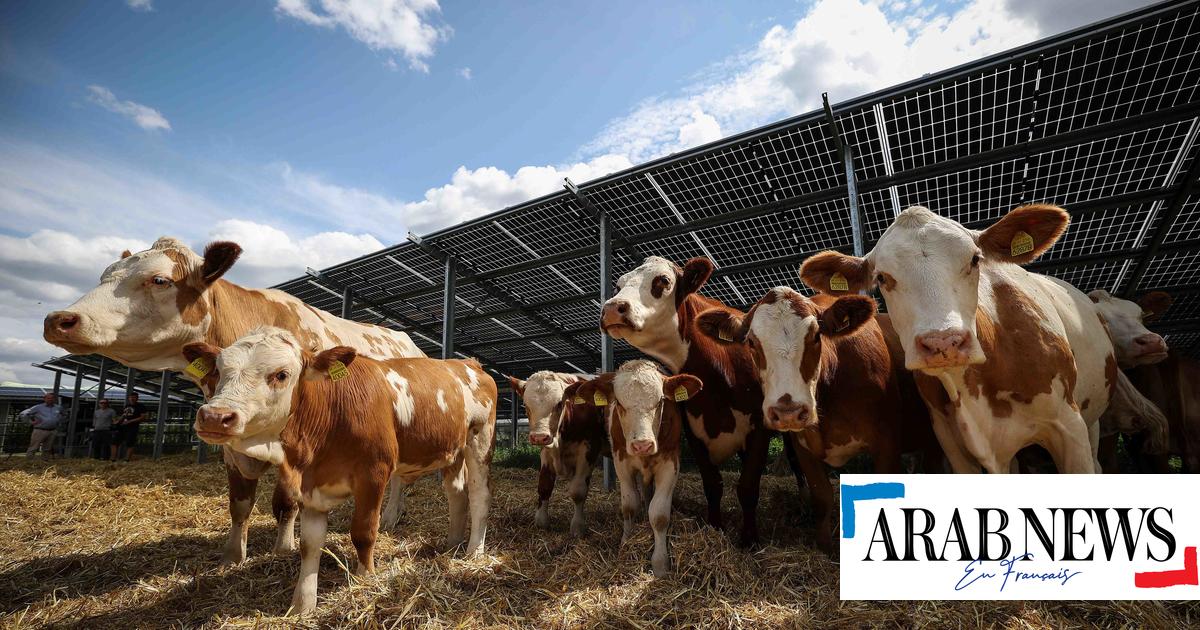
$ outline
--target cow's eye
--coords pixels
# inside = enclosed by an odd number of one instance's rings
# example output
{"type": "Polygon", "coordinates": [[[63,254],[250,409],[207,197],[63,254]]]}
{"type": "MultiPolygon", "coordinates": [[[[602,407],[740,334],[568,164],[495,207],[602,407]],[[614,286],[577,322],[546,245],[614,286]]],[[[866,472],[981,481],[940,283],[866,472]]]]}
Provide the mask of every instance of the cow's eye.
{"type": "Polygon", "coordinates": [[[877,285],[883,287],[886,283],[886,276],[882,273],[878,273],[875,278],[877,285]]]}
{"type": "Polygon", "coordinates": [[[980,253],[975,253],[972,258],[970,262],[971,268],[977,268],[980,261],[980,253]]]}
{"type": "Polygon", "coordinates": [[[157,286],[164,287],[170,286],[173,284],[172,280],[164,276],[156,275],[151,280],[153,284],[157,286]]]}
{"type": "Polygon", "coordinates": [[[286,370],[281,370],[273,375],[272,380],[278,382],[282,382],[286,381],[289,375],[286,370]]]}

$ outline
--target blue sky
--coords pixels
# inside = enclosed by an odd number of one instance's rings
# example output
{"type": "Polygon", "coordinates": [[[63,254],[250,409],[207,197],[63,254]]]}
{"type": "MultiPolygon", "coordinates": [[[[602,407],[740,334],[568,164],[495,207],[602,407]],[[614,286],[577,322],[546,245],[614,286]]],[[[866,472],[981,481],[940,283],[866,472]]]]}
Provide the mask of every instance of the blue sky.
{"type": "Polygon", "coordinates": [[[74,301],[123,248],[142,249],[160,235],[175,235],[198,247],[217,237],[239,241],[247,251],[230,277],[251,285],[268,285],[397,242],[410,230],[423,233],[554,191],[566,175],[578,182],[811,109],[823,90],[842,100],[1133,8],[1139,0],[875,0],[442,3],[435,0],[55,1],[0,3],[0,380],[46,380],[27,364],[55,352],[39,338],[43,313],[74,301]]]}

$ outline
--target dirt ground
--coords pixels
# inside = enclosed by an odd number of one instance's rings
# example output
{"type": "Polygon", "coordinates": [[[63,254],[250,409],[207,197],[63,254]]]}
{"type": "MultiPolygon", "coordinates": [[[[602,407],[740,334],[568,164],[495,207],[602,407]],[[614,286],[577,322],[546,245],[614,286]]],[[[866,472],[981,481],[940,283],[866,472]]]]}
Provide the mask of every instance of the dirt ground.
{"type": "Polygon", "coordinates": [[[274,529],[269,510],[271,479],[263,480],[250,532],[248,562],[222,569],[217,565],[228,522],[221,464],[195,465],[185,458],[117,464],[81,460],[47,462],[15,458],[0,462],[0,626],[90,628],[213,627],[399,627],[646,628],[668,626],[726,628],[825,627],[1175,628],[1200,627],[1200,603],[839,602],[837,564],[813,549],[809,519],[796,509],[797,493],[790,477],[766,477],[760,519],[765,547],[749,553],[731,544],[738,519],[734,475],[726,474],[725,533],[701,526],[697,520],[704,502],[697,474],[684,474],[677,492],[671,532],[673,574],[653,581],[649,572],[650,531],[643,521],[631,543],[621,548],[617,495],[592,488],[587,535],[576,541],[566,532],[571,508],[561,483],[552,503],[550,532],[533,527],[535,470],[496,467],[486,558],[467,561],[440,548],[446,525],[446,501],[432,478],[418,483],[408,501],[408,510],[398,531],[382,533],[376,550],[377,574],[361,581],[349,575],[354,551],[348,536],[349,506],[334,511],[322,566],[317,613],[301,618],[285,618],[299,557],[271,554],[274,529]]]}

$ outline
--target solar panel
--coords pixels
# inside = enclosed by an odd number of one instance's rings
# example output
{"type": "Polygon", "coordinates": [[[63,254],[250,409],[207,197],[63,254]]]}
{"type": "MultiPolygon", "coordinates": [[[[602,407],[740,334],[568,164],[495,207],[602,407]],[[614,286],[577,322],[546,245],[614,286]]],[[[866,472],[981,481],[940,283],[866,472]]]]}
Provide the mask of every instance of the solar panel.
{"type": "MultiPolygon", "coordinates": [[[[832,107],[841,142],[850,149],[868,249],[903,207],[918,204],[980,229],[1024,202],[1061,204],[1073,215],[1070,231],[1033,268],[1089,290],[1099,288],[1131,296],[1159,287],[1171,287],[1179,296],[1171,312],[1159,322],[1175,346],[1200,352],[1200,197],[1196,163],[1200,142],[1200,0],[1160,4],[832,107]]],[[[577,345],[598,349],[599,263],[598,212],[606,213],[616,231],[611,254],[614,279],[652,253],[681,263],[694,255],[712,258],[720,270],[703,292],[743,308],[778,284],[802,288],[795,271],[804,256],[825,249],[851,250],[852,236],[845,166],[824,111],[815,111],[578,185],[579,196],[566,189],[424,237],[421,245],[404,243],[279,286],[317,307],[339,312],[343,288],[408,320],[381,322],[408,329],[423,349],[435,355],[441,331],[444,256],[457,257],[466,269],[457,282],[457,343],[496,361],[492,369],[522,374],[546,367],[570,371],[600,363],[577,345]]],[[[380,322],[383,312],[356,304],[353,318],[380,322]]],[[[615,343],[617,358],[637,356],[626,343],[615,343]]]]}

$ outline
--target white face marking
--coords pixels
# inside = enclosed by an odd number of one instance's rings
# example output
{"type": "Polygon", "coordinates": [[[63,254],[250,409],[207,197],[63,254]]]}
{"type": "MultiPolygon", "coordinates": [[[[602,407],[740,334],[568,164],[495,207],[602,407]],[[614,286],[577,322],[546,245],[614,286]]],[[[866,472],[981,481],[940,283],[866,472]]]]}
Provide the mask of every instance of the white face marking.
{"type": "Polygon", "coordinates": [[[786,397],[790,397],[792,404],[809,408],[810,422],[815,423],[817,410],[816,391],[819,369],[814,372],[811,380],[804,380],[801,369],[806,349],[805,340],[820,324],[814,315],[802,317],[795,313],[789,301],[793,296],[809,301],[801,295],[788,287],[778,287],[772,290],[778,298],[774,303],[757,305],[750,329],[762,350],[766,365],[759,367],[759,377],[764,395],[763,408],[765,414],[770,407],[786,397]]]}
{"type": "MultiPolygon", "coordinates": [[[[111,264],[103,273],[98,285],[64,310],[78,315],[81,319],[68,338],[61,341],[62,347],[71,352],[81,354],[100,352],[125,364],[144,369],[182,369],[184,364],[179,354],[184,344],[203,340],[209,321],[207,317],[195,325],[185,324],[175,299],[180,289],[176,281],[175,262],[164,252],[170,250],[185,258],[189,270],[199,269],[204,262],[193,251],[174,239],[163,238],[152,249],[137,253],[111,264]]],[[[196,280],[190,276],[177,280],[195,288],[196,280]]]]}
{"type": "Polygon", "coordinates": [[[551,436],[550,447],[557,444],[557,418],[553,417],[554,411],[564,394],[566,387],[582,376],[546,371],[540,371],[530,376],[526,383],[522,399],[525,405],[530,424],[530,435],[545,434],[551,436]]]}
{"type": "Polygon", "coordinates": [[[1144,312],[1137,303],[1112,296],[1105,291],[1097,290],[1088,295],[1096,301],[1096,307],[1104,318],[1108,326],[1109,333],[1119,365],[1124,368],[1156,362],[1166,356],[1155,353],[1149,356],[1144,354],[1144,350],[1134,339],[1156,336],[1144,326],[1144,312]]]}
{"type": "Polygon", "coordinates": [[[677,267],[665,259],[651,255],[638,267],[623,275],[617,282],[618,292],[606,302],[605,306],[621,302],[628,304],[627,318],[629,326],[607,328],[613,338],[624,339],[644,352],[666,363],[672,371],[677,372],[686,360],[688,345],[679,335],[679,322],[675,299],[677,267]],[[665,279],[666,283],[659,298],[654,296],[653,287],[655,279],[665,279]]]}
{"type": "Polygon", "coordinates": [[[657,435],[661,419],[660,407],[664,401],[663,387],[665,378],[653,362],[645,360],[635,360],[623,364],[616,373],[613,382],[614,396],[622,409],[619,419],[628,450],[634,441],[650,441],[657,447],[657,435]]]}
{"type": "Polygon", "coordinates": [[[291,412],[292,393],[303,372],[303,362],[298,342],[290,332],[271,327],[263,327],[253,331],[226,348],[218,355],[216,363],[219,373],[219,379],[213,396],[203,408],[228,410],[237,413],[237,420],[228,430],[234,438],[231,444],[237,450],[239,442],[246,442],[247,446],[277,439],[291,412]]]}
{"type": "Polygon", "coordinates": [[[974,234],[955,221],[937,215],[922,207],[906,209],[887,230],[868,257],[877,278],[886,273],[895,283],[880,283],[880,287],[896,330],[903,344],[909,369],[922,369],[915,346],[917,335],[950,330],[965,330],[971,332],[970,345],[971,364],[981,362],[985,359],[978,343],[975,319],[979,298],[979,268],[970,263],[979,250],[974,234]]]}
{"type": "MultiPolygon", "coordinates": [[[[408,427],[412,424],[415,407],[415,402],[409,387],[408,380],[396,372],[388,370],[385,375],[386,380],[391,386],[393,390],[392,397],[396,422],[402,427],[408,427]]],[[[439,403],[441,398],[439,389],[439,403]]]]}

